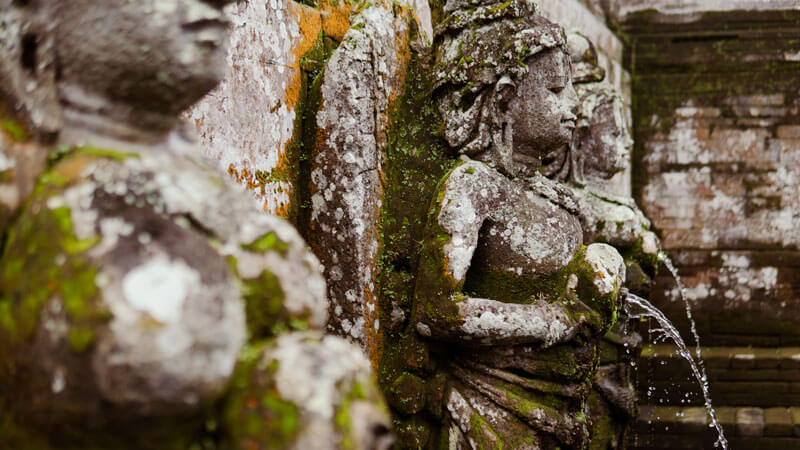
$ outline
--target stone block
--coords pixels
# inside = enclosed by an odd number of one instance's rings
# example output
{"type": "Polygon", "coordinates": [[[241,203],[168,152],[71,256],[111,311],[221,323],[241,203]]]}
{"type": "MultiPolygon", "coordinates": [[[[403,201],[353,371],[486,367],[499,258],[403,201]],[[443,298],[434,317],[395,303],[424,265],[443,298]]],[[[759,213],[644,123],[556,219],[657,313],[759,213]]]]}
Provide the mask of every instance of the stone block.
{"type": "Polygon", "coordinates": [[[757,128],[744,129],[722,128],[715,130],[711,133],[710,140],[706,143],[707,149],[711,152],[710,161],[717,162],[739,162],[750,163],[764,159],[766,153],[766,142],[770,134],[769,130],[757,128]]]}
{"type": "Polygon", "coordinates": [[[708,369],[709,376],[712,381],[740,381],[744,382],[751,381],[761,381],[770,382],[774,381],[791,382],[795,382],[800,381],[800,371],[790,370],[764,369],[745,369],[741,370],[723,369],[708,369]]]}
{"type": "Polygon", "coordinates": [[[790,414],[792,419],[793,429],[793,435],[796,437],[800,437],[800,407],[790,407],[790,414]]]}
{"type": "Polygon", "coordinates": [[[734,106],[733,111],[736,116],[743,117],[783,117],[787,115],[787,108],[781,107],[755,106],[734,106]]]}
{"type": "Polygon", "coordinates": [[[776,348],[755,348],[752,352],[756,355],[755,366],[756,369],[776,369],[779,367],[779,363],[778,352],[776,348]]]}
{"type": "Polygon", "coordinates": [[[777,408],[769,408],[764,410],[764,430],[765,436],[781,437],[792,436],[793,429],[792,418],[789,408],[783,407],[779,407],[777,408]]]}
{"type": "Polygon", "coordinates": [[[800,439],[784,437],[774,437],[762,438],[737,438],[729,440],[730,448],[739,449],[775,450],[784,450],[800,448],[800,439]]]}
{"type": "Polygon", "coordinates": [[[682,118],[693,118],[697,117],[710,118],[715,118],[721,116],[721,111],[719,108],[707,107],[696,107],[687,106],[683,107],[680,107],[675,110],[675,116],[682,118]]]}
{"type": "Polygon", "coordinates": [[[777,134],[776,134],[779,139],[800,139],[800,125],[782,125],[777,128],[777,134]]]}
{"type": "Polygon", "coordinates": [[[736,120],[736,124],[741,127],[750,128],[768,128],[773,126],[778,123],[779,119],[775,118],[741,118],[736,120]]]}
{"type": "Polygon", "coordinates": [[[750,351],[745,353],[737,353],[732,356],[731,365],[732,369],[750,369],[755,368],[755,363],[756,355],[750,351]]]}
{"type": "Polygon", "coordinates": [[[764,94],[748,95],[734,96],[726,98],[722,103],[729,105],[763,106],[777,106],[784,105],[785,101],[785,97],[783,93],[776,93],[774,94],[764,94]]]}
{"type": "Polygon", "coordinates": [[[740,408],[736,414],[736,431],[738,435],[752,437],[759,437],[763,435],[764,429],[764,414],[763,409],[757,408],[740,408]]]}
{"type": "Polygon", "coordinates": [[[778,348],[779,360],[779,364],[781,369],[788,370],[800,370],[800,348],[795,347],[791,348],[778,348]]]}

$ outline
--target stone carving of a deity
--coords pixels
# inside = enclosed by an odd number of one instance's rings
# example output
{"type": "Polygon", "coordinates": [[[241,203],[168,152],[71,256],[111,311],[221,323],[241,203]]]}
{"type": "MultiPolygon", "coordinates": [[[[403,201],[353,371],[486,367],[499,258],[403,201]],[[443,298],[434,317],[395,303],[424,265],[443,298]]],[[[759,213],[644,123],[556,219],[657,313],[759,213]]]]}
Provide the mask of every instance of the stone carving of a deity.
{"type": "Polygon", "coordinates": [[[0,441],[21,448],[183,448],[221,445],[233,448],[385,448],[389,444],[388,419],[365,358],[357,348],[340,339],[321,335],[328,314],[325,287],[317,262],[295,230],[283,220],[266,214],[201,155],[193,136],[178,115],[214,87],[225,73],[227,21],[223,8],[230,0],[106,0],[0,0],[0,317],[0,441]]]}
{"type": "Polygon", "coordinates": [[[563,29],[542,17],[532,1],[490,2],[467,2],[454,0],[444,3],[444,18],[437,33],[437,77],[436,100],[444,123],[442,132],[449,145],[461,155],[462,163],[444,177],[433,202],[419,265],[412,322],[419,335],[427,341],[438,370],[446,374],[441,420],[444,439],[451,448],[583,448],[589,436],[586,399],[597,361],[597,343],[616,318],[626,269],[622,258],[611,245],[597,243],[585,246],[580,205],[567,185],[542,175],[548,163],[571,143],[577,120],[574,111],[579,101],[572,84],[571,62],[563,29]]]}

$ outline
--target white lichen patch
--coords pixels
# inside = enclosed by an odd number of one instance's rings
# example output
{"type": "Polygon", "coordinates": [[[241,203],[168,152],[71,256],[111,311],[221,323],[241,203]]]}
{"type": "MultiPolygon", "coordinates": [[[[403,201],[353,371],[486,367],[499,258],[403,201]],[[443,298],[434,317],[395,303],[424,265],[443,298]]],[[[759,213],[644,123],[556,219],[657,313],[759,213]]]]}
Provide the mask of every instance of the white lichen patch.
{"type": "Polygon", "coordinates": [[[446,182],[438,219],[439,225],[450,234],[451,240],[443,245],[448,272],[457,281],[463,280],[469,267],[480,237],[490,243],[495,249],[488,257],[489,263],[500,270],[511,271],[520,275],[535,276],[564,266],[572,259],[582,240],[582,234],[578,219],[558,203],[558,194],[538,185],[533,186],[516,180],[511,180],[483,163],[470,161],[453,170],[446,182]],[[486,235],[478,236],[486,223],[486,235]]]}
{"type": "Polygon", "coordinates": [[[338,407],[356,384],[367,385],[371,382],[371,365],[358,347],[341,338],[332,336],[322,336],[316,333],[289,333],[278,338],[274,348],[268,355],[279,363],[275,378],[276,387],[281,397],[299,406],[303,415],[316,420],[332,421],[338,407]]]}
{"type": "MultiPolygon", "coordinates": [[[[48,209],[68,208],[75,237],[89,245],[81,257],[88,257],[97,271],[95,278],[101,307],[112,317],[97,333],[91,356],[93,369],[103,400],[122,405],[146,405],[156,400],[181,410],[218,395],[233,370],[246,330],[241,288],[236,279],[256,278],[267,272],[277,278],[284,293],[283,306],[292,316],[305,319],[311,328],[323,328],[327,318],[326,288],[317,259],[309,252],[297,232],[283,220],[266,214],[249,198],[241,193],[222,173],[209,169],[190,142],[169,141],[178,147],[142,149],[136,157],[86,159],[79,179],[45,200],[48,209]],[[271,248],[247,247],[268,236],[271,248]],[[230,258],[237,262],[231,271],[230,258]]],[[[64,332],[53,314],[46,321],[50,337],[63,341],[64,332]]],[[[70,254],[64,254],[54,263],[69,265],[70,254]]]]}
{"type": "Polygon", "coordinates": [[[181,260],[170,261],[166,258],[153,259],[131,270],[125,277],[122,284],[124,295],[133,308],[146,313],[158,321],[164,323],[175,323],[180,321],[182,317],[182,309],[191,286],[199,284],[199,274],[181,260]]]}
{"type": "Polygon", "coordinates": [[[541,343],[546,347],[562,342],[574,335],[577,325],[566,314],[562,306],[558,304],[552,305],[543,300],[532,305],[503,303],[493,300],[473,298],[469,298],[457,304],[460,316],[463,321],[459,328],[460,332],[471,337],[484,345],[527,342],[541,343]]]}
{"type": "MultiPolygon", "coordinates": [[[[196,125],[202,140],[205,154],[218,162],[223,171],[233,168],[241,183],[260,183],[256,178],[256,171],[269,172],[276,168],[293,134],[294,124],[297,118],[296,105],[287,102],[286,92],[293,78],[299,76],[293,49],[301,37],[298,21],[285,14],[290,4],[285,0],[267,2],[241,2],[230,7],[228,11],[233,23],[228,56],[228,73],[223,82],[202,101],[185,114],[196,125]]],[[[289,192],[295,188],[286,181],[276,180],[265,183],[263,193],[259,187],[250,191],[266,211],[273,213],[290,202],[289,192]]]]}

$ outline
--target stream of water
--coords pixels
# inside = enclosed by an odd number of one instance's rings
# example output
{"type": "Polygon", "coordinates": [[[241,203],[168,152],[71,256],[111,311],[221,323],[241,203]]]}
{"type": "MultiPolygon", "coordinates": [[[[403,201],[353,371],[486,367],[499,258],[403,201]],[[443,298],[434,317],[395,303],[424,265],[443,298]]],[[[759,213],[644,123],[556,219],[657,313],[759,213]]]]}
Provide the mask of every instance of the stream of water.
{"type": "Polygon", "coordinates": [[[660,252],[659,257],[674,277],[679,289],[680,296],[685,305],[687,316],[691,325],[691,331],[695,340],[696,346],[695,350],[696,360],[678,331],[664,313],[646,300],[633,294],[629,293],[627,297],[628,313],[631,318],[650,318],[656,320],[660,327],[650,331],[654,333],[660,333],[662,337],[671,339],[676,345],[679,353],[690,365],[693,374],[701,388],[704,399],[705,405],[713,425],[719,435],[714,447],[720,447],[724,450],[728,450],[728,443],[711,402],[708,379],[702,358],[699,337],[684,286],[672,262],[665,253],[660,252]]]}

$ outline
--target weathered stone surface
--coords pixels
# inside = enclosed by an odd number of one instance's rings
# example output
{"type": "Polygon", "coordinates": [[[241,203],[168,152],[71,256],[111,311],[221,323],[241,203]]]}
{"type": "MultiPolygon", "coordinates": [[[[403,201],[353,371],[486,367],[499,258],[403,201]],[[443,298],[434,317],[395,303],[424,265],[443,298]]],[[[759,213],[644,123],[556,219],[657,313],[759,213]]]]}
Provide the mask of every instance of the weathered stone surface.
{"type": "Polygon", "coordinates": [[[373,362],[377,365],[380,327],[376,288],[377,266],[379,247],[379,213],[382,199],[381,166],[386,144],[390,107],[402,88],[409,55],[409,11],[379,3],[361,10],[353,19],[353,25],[344,37],[342,45],[332,55],[323,74],[319,93],[320,105],[316,115],[316,142],[311,157],[311,203],[310,244],[323,263],[332,303],[329,330],[357,342],[367,350],[373,362]]]}
{"type": "MultiPolygon", "coordinates": [[[[445,401],[445,411],[436,412],[434,429],[455,448],[483,446],[516,448],[583,447],[589,439],[588,422],[583,411],[588,393],[585,384],[593,376],[596,347],[588,342],[597,342],[607,329],[618,308],[617,297],[626,272],[623,259],[611,245],[594,243],[581,251],[580,207],[567,186],[535,170],[570,141],[575,117],[571,111],[576,102],[565,57],[566,41],[559,27],[536,15],[537,5],[525,1],[506,5],[481,4],[474,8],[455,2],[448,2],[435,46],[435,97],[443,122],[443,138],[461,155],[461,163],[444,176],[435,192],[420,255],[410,328],[426,356],[405,363],[405,372],[393,379],[397,392],[406,391],[407,380],[442,376],[449,382],[437,397],[445,401]]],[[[421,406],[401,396],[399,409],[414,413],[421,406]]]]}
{"type": "Polygon", "coordinates": [[[249,190],[268,212],[296,218],[299,200],[297,183],[300,136],[294,124],[302,122],[303,106],[307,81],[301,67],[301,58],[317,41],[321,32],[341,37],[349,24],[345,18],[352,7],[346,2],[338,2],[339,7],[329,7],[319,10],[290,0],[242,2],[230,8],[233,25],[226,77],[218,87],[185,115],[194,122],[203,141],[206,155],[218,161],[221,167],[249,190]]]}
{"type": "Polygon", "coordinates": [[[330,449],[365,449],[388,450],[392,443],[389,415],[372,379],[370,364],[358,347],[340,338],[315,332],[286,333],[273,341],[247,348],[240,359],[233,381],[233,388],[225,402],[224,417],[235,447],[245,448],[330,449]]]}
{"type": "Polygon", "coordinates": [[[797,4],[791,0],[661,0],[610,0],[607,10],[618,23],[627,23],[635,21],[642,17],[649,21],[666,24],[683,24],[702,21],[709,13],[726,13],[730,15],[737,13],[744,15],[765,12],[795,11],[797,4]]]}
{"type": "Polygon", "coordinates": [[[792,423],[792,417],[789,408],[769,408],[764,411],[765,429],[765,435],[778,437],[783,436],[792,436],[793,432],[792,423]]]}
{"type": "Polygon", "coordinates": [[[757,408],[740,408],[736,414],[736,428],[739,435],[753,437],[762,436],[764,429],[764,411],[757,408]]]}
{"type": "Polygon", "coordinates": [[[187,448],[217,432],[216,440],[237,439],[233,446],[309,448],[308,439],[331,448],[386,448],[391,444],[385,408],[373,382],[369,365],[358,348],[342,339],[318,334],[327,322],[326,288],[318,263],[294,228],[283,220],[265,213],[201,156],[194,136],[177,116],[217,84],[223,76],[226,22],[222,9],[227,2],[159,2],[153,5],[119,0],[100,7],[89,0],[54,3],[1,2],[0,11],[29,22],[0,34],[0,47],[5,51],[29,37],[15,35],[49,18],[20,59],[3,59],[4,68],[36,61],[38,54],[25,56],[26,51],[42,52],[42,66],[22,68],[45,78],[55,70],[45,57],[59,60],[57,86],[52,86],[61,127],[52,131],[39,120],[52,104],[30,104],[2,100],[2,151],[3,203],[14,215],[3,215],[0,283],[0,403],[0,440],[22,448],[35,444],[24,435],[33,434],[55,448],[75,447],[140,448],[161,441],[166,447],[187,448]],[[208,406],[229,403],[231,415],[263,406],[245,425],[208,406]],[[43,174],[19,155],[25,151],[49,157],[43,174]],[[251,366],[229,385],[238,358],[251,366]],[[249,388],[260,395],[238,404],[249,388]],[[30,133],[18,123],[33,124],[30,133]],[[54,44],[37,48],[35,42],[54,44]]]}
{"type": "MultiPolygon", "coordinates": [[[[704,39],[710,25],[676,24],[667,34],[649,35],[654,29],[636,28],[636,50],[637,144],[635,181],[638,201],[676,263],[685,282],[703,340],[713,345],[795,345],[798,330],[791,323],[798,310],[796,250],[800,241],[796,225],[798,208],[796,192],[800,174],[796,170],[797,139],[792,138],[798,115],[796,64],[783,56],[799,51],[795,41],[785,37],[799,35],[792,27],[778,29],[780,21],[747,24],[744,16],[729,16],[724,35],[704,39]]],[[[674,282],[668,276],[658,277],[652,299],[680,324],[681,329],[686,331],[674,282]]]]}

